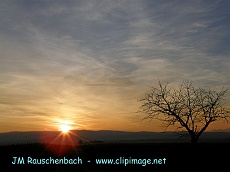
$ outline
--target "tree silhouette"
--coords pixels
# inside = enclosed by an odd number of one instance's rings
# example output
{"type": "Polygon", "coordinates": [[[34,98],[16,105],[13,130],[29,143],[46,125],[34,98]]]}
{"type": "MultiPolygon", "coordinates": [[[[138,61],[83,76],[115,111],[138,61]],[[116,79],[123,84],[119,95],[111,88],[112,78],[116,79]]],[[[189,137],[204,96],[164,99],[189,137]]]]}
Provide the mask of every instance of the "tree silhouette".
{"type": "Polygon", "coordinates": [[[186,131],[190,135],[192,144],[197,142],[202,133],[206,130],[210,123],[223,119],[227,121],[227,118],[229,118],[229,111],[222,106],[222,101],[227,89],[223,89],[219,91],[208,89],[199,88],[195,87],[192,81],[186,81],[182,82],[177,88],[169,88],[168,84],[163,86],[159,80],[159,88],[154,88],[141,99],[139,101],[143,102],[138,112],[143,112],[148,115],[142,119],[157,119],[162,121],[162,126],[166,129],[171,125],[175,125],[179,128],[176,129],[182,129],[186,131]]]}

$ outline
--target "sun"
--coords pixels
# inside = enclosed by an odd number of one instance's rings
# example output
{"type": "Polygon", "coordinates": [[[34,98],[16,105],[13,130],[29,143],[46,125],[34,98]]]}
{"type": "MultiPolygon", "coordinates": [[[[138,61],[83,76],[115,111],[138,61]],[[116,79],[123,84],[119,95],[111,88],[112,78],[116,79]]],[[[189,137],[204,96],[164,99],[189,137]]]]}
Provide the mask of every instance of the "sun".
{"type": "Polygon", "coordinates": [[[63,124],[65,125],[61,125],[60,128],[61,132],[62,130],[62,133],[68,133],[71,128],[69,125],[63,124]]]}
{"type": "Polygon", "coordinates": [[[58,131],[61,131],[62,134],[68,134],[72,128],[74,124],[72,121],[60,119],[57,119],[53,122],[56,124],[54,124],[57,128],[58,131]]]}

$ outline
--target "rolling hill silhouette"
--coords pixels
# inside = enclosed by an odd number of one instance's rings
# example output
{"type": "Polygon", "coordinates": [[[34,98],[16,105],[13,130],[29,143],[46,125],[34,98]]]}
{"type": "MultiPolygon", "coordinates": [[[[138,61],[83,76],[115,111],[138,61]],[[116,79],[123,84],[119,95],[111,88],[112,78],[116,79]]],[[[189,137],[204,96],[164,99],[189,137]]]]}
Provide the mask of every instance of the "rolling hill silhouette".
{"type": "MultiPolygon", "coordinates": [[[[142,143],[140,142],[147,143],[156,143],[163,142],[161,143],[167,142],[165,143],[172,142],[190,142],[189,137],[185,138],[180,138],[179,133],[171,132],[165,132],[161,133],[157,132],[129,132],[121,131],[101,130],[97,131],[83,130],[74,130],[70,132],[68,137],[64,135],[67,144],[78,143],[81,139],[81,142],[101,141],[106,142],[117,142],[142,143]],[[71,139],[73,141],[67,141],[71,139]]],[[[58,144],[63,141],[63,137],[60,131],[32,131],[28,132],[16,132],[0,133],[0,145],[6,144],[29,143],[48,143],[52,142],[58,144]]],[[[230,132],[204,132],[200,139],[200,142],[230,142],[230,132]]]]}

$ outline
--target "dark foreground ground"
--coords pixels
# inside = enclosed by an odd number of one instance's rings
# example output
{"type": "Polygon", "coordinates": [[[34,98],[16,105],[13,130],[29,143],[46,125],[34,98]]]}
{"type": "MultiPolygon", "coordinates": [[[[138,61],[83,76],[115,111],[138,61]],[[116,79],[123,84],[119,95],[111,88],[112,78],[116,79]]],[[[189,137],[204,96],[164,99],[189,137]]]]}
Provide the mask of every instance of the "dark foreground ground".
{"type": "Polygon", "coordinates": [[[31,172],[38,171],[72,171],[76,172],[81,171],[151,171],[155,172],[162,171],[224,171],[230,171],[230,163],[229,159],[230,151],[230,143],[200,143],[196,145],[192,145],[188,143],[153,143],[133,144],[129,143],[124,144],[120,143],[97,143],[84,145],[70,146],[46,145],[36,143],[34,144],[28,144],[14,145],[0,146],[0,171],[24,171],[22,172],[31,171],[31,172]],[[53,165],[47,164],[43,165],[27,164],[28,157],[38,160],[43,159],[63,159],[64,157],[69,160],[77,159],[74,161],[83,164],[59,164],[53,165]],[[97,164],[95,159],[114,159],[112,164],[97,164]],[[157,164],[145,164],[146,160],[144,159],[150,159],[149,162],[153,159],[158,159],[157,164]],[[131,158],[142,164],[127,164],[125,167],[124,163],[129,161],[131,162],[131,158]],[[113,164],[118,158],[120,163],[124,164],[113,164]],[[23,165],[22,157],[24,161],[23,165]]]}

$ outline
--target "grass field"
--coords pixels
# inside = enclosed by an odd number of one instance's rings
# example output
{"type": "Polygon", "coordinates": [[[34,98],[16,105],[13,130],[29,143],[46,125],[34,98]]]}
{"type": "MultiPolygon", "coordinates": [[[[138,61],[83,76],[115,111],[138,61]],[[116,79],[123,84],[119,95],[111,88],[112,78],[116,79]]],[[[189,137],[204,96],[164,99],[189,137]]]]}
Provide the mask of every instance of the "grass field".
{"type": "Polygon", "coordinates": [[[37,143],[31,144],[24,144],[0,146],[0,154],[1,152],[0,161],[1,171],[47,171],[126,171],[230,171],[229,157],[230,151],[230,143],[199,143],[196,145],[192,145],[189,143],[114,143],[103,143],[83,144],[71,146],[72,145],[48,145],[37,143]],[[82,163],[82,164],[36,164],[27,164],[28,157],[38,160],[45,159],[63,159],[64,157],[69,160],[80,158],[82,163]],[[114,159],[112,164],[99,164],[98,158],[101,163],[101,159],[114,159]],[[15,161],[13,157],[17,157],[24,158],[24,164],[17,164],[21,161],[16,160],[16,165],[11,163],[15,161]],[[155,164],[145,164],[149,158],[152,162],[153,159],[161,159],[161,161],[155,161],[155,164]],[[130,161],[142,163],[143,164],[124,164],[126,162],[130,161]],[[119,163],[123,163],[121,164],[114,164],[116,159],[119,159],[119,163]],[[166,161],[162,161],[164,157],[166,161]],[[96,158],[98,162],[96,163],[96,158]]]}

